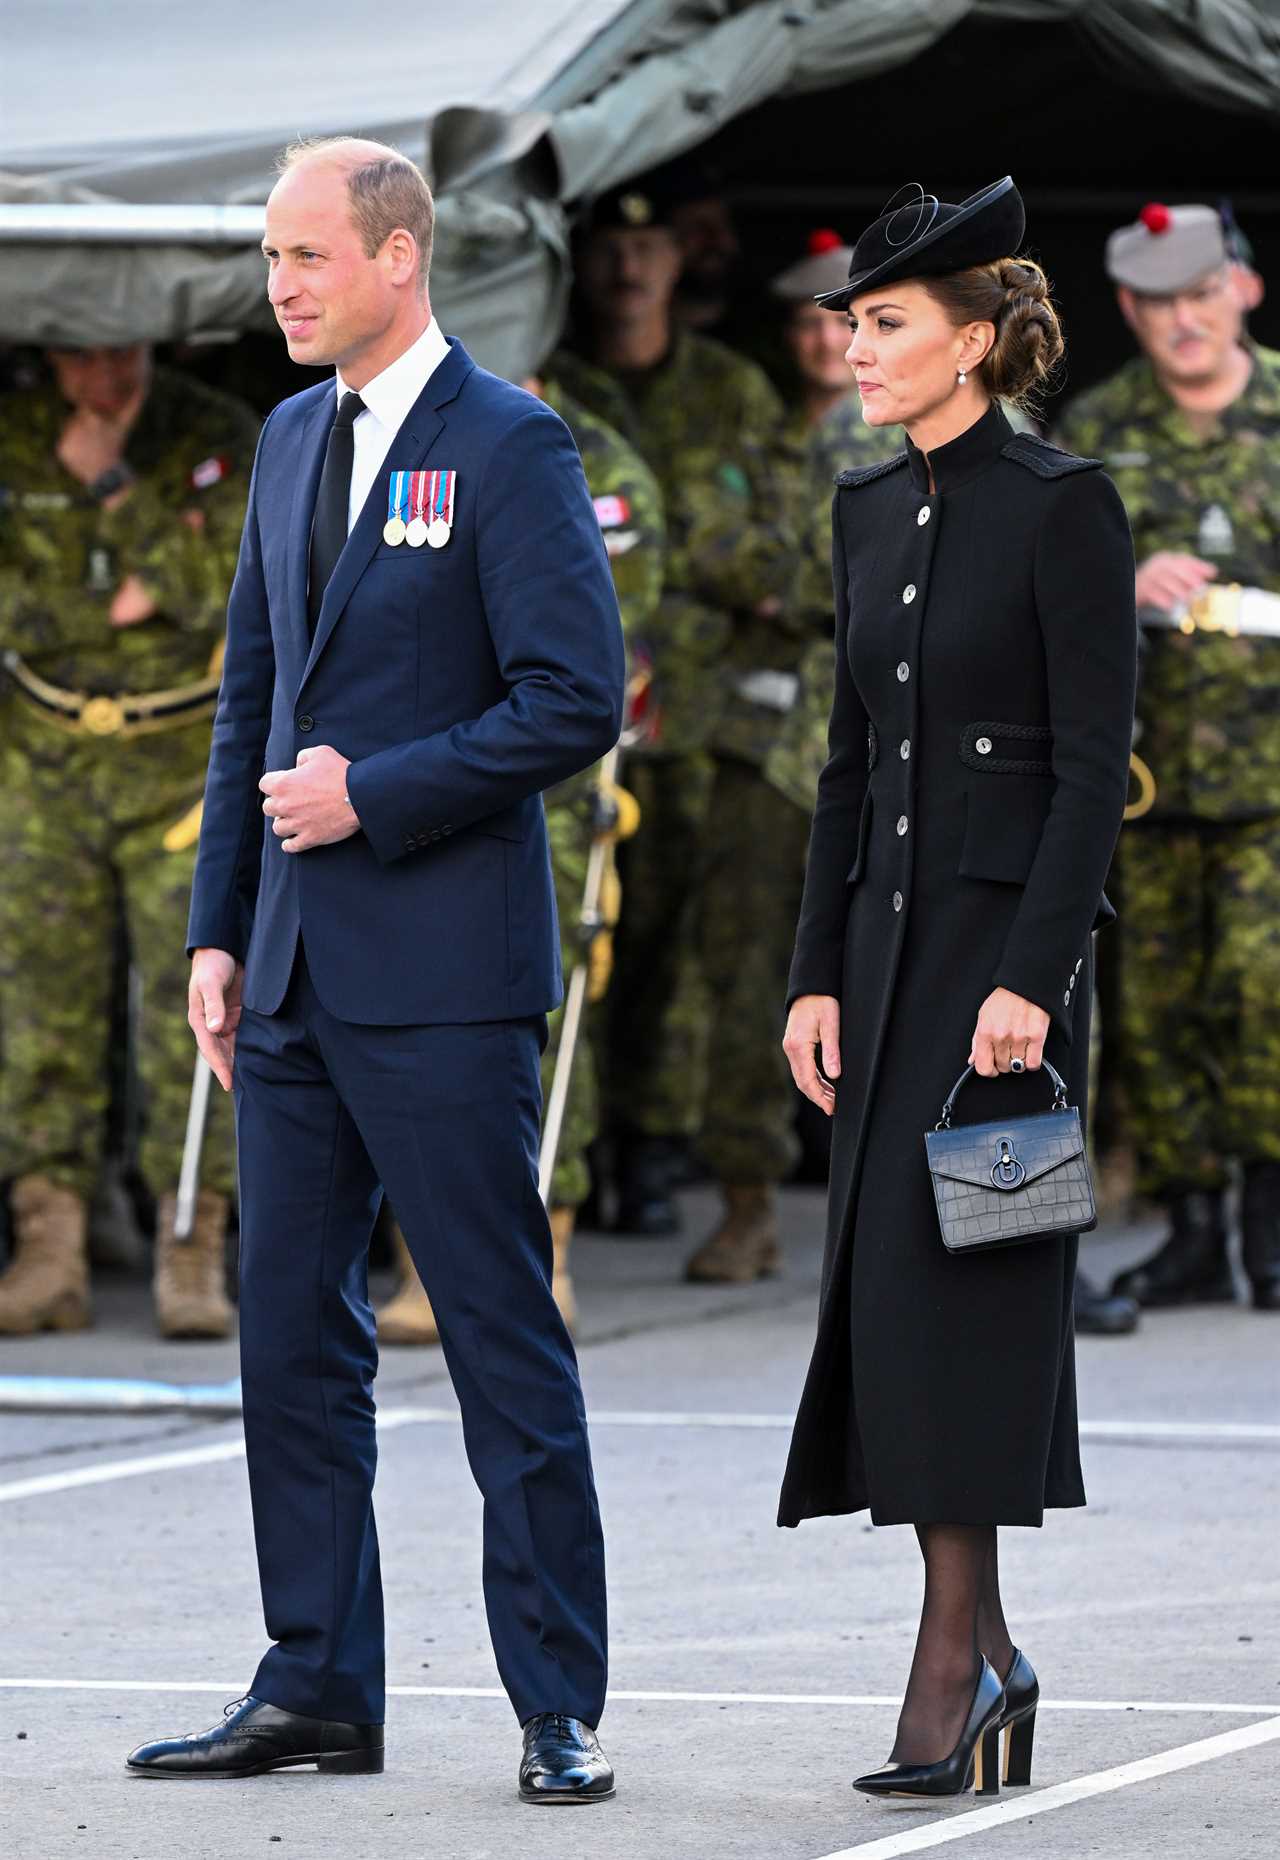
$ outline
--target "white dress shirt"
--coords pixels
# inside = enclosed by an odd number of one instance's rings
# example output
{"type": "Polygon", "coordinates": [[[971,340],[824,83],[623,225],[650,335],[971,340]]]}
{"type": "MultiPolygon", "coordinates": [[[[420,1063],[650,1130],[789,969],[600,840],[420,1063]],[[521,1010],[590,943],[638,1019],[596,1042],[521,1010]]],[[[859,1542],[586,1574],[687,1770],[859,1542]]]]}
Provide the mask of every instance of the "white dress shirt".
{"type": "MultiPolygon", "coordinates": [[[[348,509],[348,534],[354,525],[386,459],[395,436],[434,371],[447,356],[450,348],[434,316],[417,340],[393,362],[358,391],[365,407],[353,424],[354,453],[348,509]]],[[[339,404],[344,394],[352,391],[337,371],[336,393],[339,404]]],[[[411,460],[397,461],[395,469],[410,469],[411,460]]]]}

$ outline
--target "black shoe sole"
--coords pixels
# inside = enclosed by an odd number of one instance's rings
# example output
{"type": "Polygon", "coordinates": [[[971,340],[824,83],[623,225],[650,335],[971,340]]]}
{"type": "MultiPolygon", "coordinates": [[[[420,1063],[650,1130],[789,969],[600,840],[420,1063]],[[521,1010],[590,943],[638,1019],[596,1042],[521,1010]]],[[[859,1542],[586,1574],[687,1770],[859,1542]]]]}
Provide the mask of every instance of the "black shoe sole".
{"type": "Polygon", "coordinates": [[[125,1762],[130,1775],[144,1778],[177,1781],[245,1780],[286,1768],[313,1765],[319,1774],[382,1774],[384,1769],[384,1750],[316,1753],[274,1759],[254,1766],[231,1769],[200,1769],[176,1770],[125,1762]]]}
{"type": "Polygon", "coordinates": [[[558,1806],[587,1805],[612,1799],[616,1794],[616,1785],[605,1792],[586,1793],[582,1792],[551,1792],[518,1790],[519,1801],[528,1805],[541,1806],[558,1806]]]}

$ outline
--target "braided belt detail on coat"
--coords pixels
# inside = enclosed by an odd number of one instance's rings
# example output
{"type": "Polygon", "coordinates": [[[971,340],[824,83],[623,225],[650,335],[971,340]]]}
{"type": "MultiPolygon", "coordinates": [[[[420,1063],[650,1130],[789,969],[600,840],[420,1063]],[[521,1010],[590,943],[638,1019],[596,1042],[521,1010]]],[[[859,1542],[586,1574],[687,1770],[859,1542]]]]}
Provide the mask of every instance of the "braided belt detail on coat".
{"type": "Polygon", "coordinates": [[[996,753],[997,749],[1025,745],[1029,748],[1052,751],[1053,733],[1047,726],[994,722],[975,722],[966,726],[962,734],[959,750],[960,759],[970,768],[983,773],[1010,773],[1048,776],[1053,773],[1051,760],[1037,755],[1024,756],[996,753]]]}

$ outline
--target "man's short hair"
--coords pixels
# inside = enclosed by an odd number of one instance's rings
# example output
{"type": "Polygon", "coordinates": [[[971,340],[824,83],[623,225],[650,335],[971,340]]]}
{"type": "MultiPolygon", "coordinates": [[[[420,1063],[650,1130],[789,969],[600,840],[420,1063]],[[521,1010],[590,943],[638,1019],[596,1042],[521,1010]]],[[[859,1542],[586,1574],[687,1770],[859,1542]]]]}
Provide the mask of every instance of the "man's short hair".
{"type": "Polygon", "coordinates": [[[414,237],[419,253],[419,283],[426,290],[433,248],[434,206],[431,190],[417,166],[401,153],[388,147],[380,155],[365,152],[383,145],[365,143],[354,137],[303,138],[286,147],[277,166],[282,175],[308,159],[329,157],[345,171],[351,213],[366,257],[373,258],[395,230],[404,229],[414,237]]]}

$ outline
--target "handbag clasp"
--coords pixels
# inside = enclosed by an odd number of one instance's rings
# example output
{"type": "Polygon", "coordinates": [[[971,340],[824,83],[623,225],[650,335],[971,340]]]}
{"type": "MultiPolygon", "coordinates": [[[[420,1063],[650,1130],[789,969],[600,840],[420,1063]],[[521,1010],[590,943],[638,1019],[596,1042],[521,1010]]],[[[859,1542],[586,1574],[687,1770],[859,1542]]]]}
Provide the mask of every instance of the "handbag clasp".
{"type": "Polygon", "coordinates": [[[1020,1186],[1025,1179],[1025,1168],[1015,1154],[1010,1140],[1002,1137],[999,1141],[999,1156],[991,1171],[992,1182],[997,1188],[1014,1189],[1020,1186]]]}

